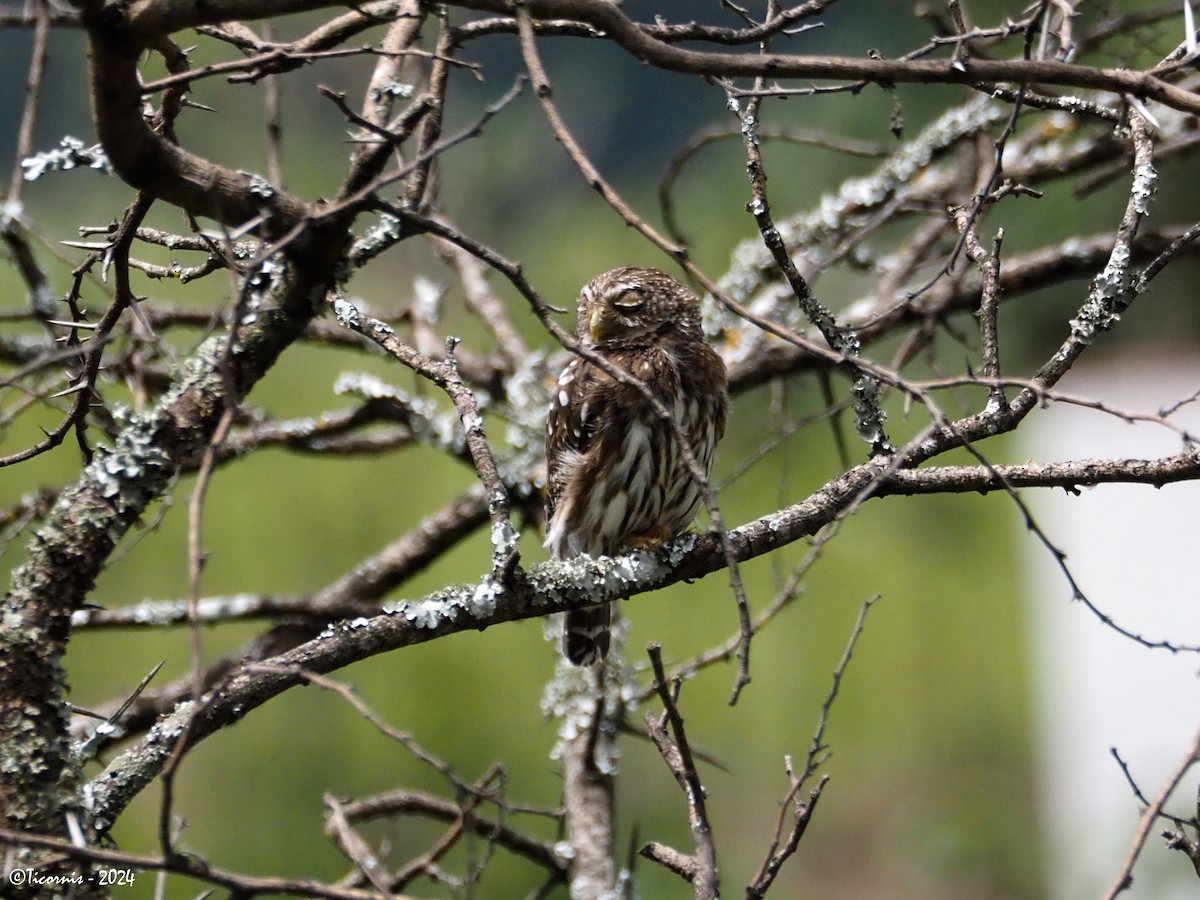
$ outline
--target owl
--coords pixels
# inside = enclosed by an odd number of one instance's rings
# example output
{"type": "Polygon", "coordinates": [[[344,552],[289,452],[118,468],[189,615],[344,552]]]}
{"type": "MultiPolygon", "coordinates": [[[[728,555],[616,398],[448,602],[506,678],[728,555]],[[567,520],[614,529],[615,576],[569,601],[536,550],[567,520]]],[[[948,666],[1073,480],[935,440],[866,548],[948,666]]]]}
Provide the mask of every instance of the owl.
{"type": "MultiPolygon", "coordinates": [[[[685,462],[675,432],[635,385],[623,383],[586,358],[578,355],[566,365],[556,383],[549,408],[546,439],[547,479],[545,546],[554,558],[611,555],[630,549],[656,547],[689,525],[702,501],[702,488],[685,462]]],[[[728,404],[726,371],[722,360],[706,341],[701,328],[699,299],[689,289],[660,270],[623,266],[596,277],[583,287],[578,300],[577,337],[581,344],[645,387],[673,415],[706,477],[711,470],[716,445],[723,435],[728,404]]],[[[608,603],[566,613],[563,634],[563,655],[574,665],[591,665],[605,658],[609,648],[610,609],[608,603]]]]}

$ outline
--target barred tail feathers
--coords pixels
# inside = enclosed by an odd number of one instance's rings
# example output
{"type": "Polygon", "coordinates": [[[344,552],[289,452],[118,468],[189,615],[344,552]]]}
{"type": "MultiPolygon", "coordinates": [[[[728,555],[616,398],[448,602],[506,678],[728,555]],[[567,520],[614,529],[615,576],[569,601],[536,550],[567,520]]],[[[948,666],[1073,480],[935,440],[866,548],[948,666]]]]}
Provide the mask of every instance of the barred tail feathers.
{"type": "Polygon", "coordinates": [[[592,665],[603,660],[609,653],[611,612],[610,604],[606,603],[577,610],[570,611],[565,614],[563,632],[563,652],[566,659],[571,663],[578,666],[592,665]]]}

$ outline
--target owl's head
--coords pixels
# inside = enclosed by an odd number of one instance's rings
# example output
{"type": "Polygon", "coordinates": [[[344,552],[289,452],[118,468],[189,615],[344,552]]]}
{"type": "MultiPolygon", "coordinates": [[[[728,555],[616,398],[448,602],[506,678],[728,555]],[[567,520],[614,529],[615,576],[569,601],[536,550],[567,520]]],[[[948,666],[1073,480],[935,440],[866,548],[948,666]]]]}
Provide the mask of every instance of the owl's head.
{"type": "Polygon", "coordinates": [[[577,337],[587,345],[636,345],[649,343],[671,333],[698,334],[700,327],[699,301],[695,294],[677,280],[658,270],[634,267],[621,267],[597,276],[583,287],[578,300],[577,337]]]}

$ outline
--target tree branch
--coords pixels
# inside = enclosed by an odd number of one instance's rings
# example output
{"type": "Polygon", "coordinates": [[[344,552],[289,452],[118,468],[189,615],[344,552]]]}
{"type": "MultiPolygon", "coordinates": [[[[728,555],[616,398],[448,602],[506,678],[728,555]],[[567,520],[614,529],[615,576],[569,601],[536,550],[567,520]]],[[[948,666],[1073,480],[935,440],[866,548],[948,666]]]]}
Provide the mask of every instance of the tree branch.
{"type": "Polygon", "coordinates": [[[966,66],[955,66],[955,60],[900,60],[756,53],[740,54],[685,49],[660,41],[645,28],[629,19],[619,7],[603,0],[529,0],[520,4],[505,0],[458,0],[455,5],[514,16],[523,8],[534,18],[576,19],[609,36],[633,56],[660,69],[710,77],[764,76],[773,78],[842,79],[881,83],[923,83],[972,84],[980,82],[1010,82],[1022,85],[1049,84],[1108,91],[1156,101],[1184,112],[1200,115],[1200,97],[1145,72],[1092,67],[1051,60],[997,61],[973,57],[966,66]]]}

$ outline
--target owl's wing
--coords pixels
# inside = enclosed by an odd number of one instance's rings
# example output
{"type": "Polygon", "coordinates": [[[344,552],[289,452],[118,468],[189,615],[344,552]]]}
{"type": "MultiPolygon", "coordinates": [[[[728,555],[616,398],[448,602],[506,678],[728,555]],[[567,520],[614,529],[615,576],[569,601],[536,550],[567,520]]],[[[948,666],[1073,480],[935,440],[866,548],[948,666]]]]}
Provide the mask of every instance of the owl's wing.
{"type": "Polygon", "coordinates": [[[596,369],[586,360],[577,356],[564,369],[554,387],[548,413],[546,438],[547,482],[546,508],[547,520],[553,517],[554,510],[571,473],[588,451],[594,436],[598,410],[596,402],[596,369]]]}

